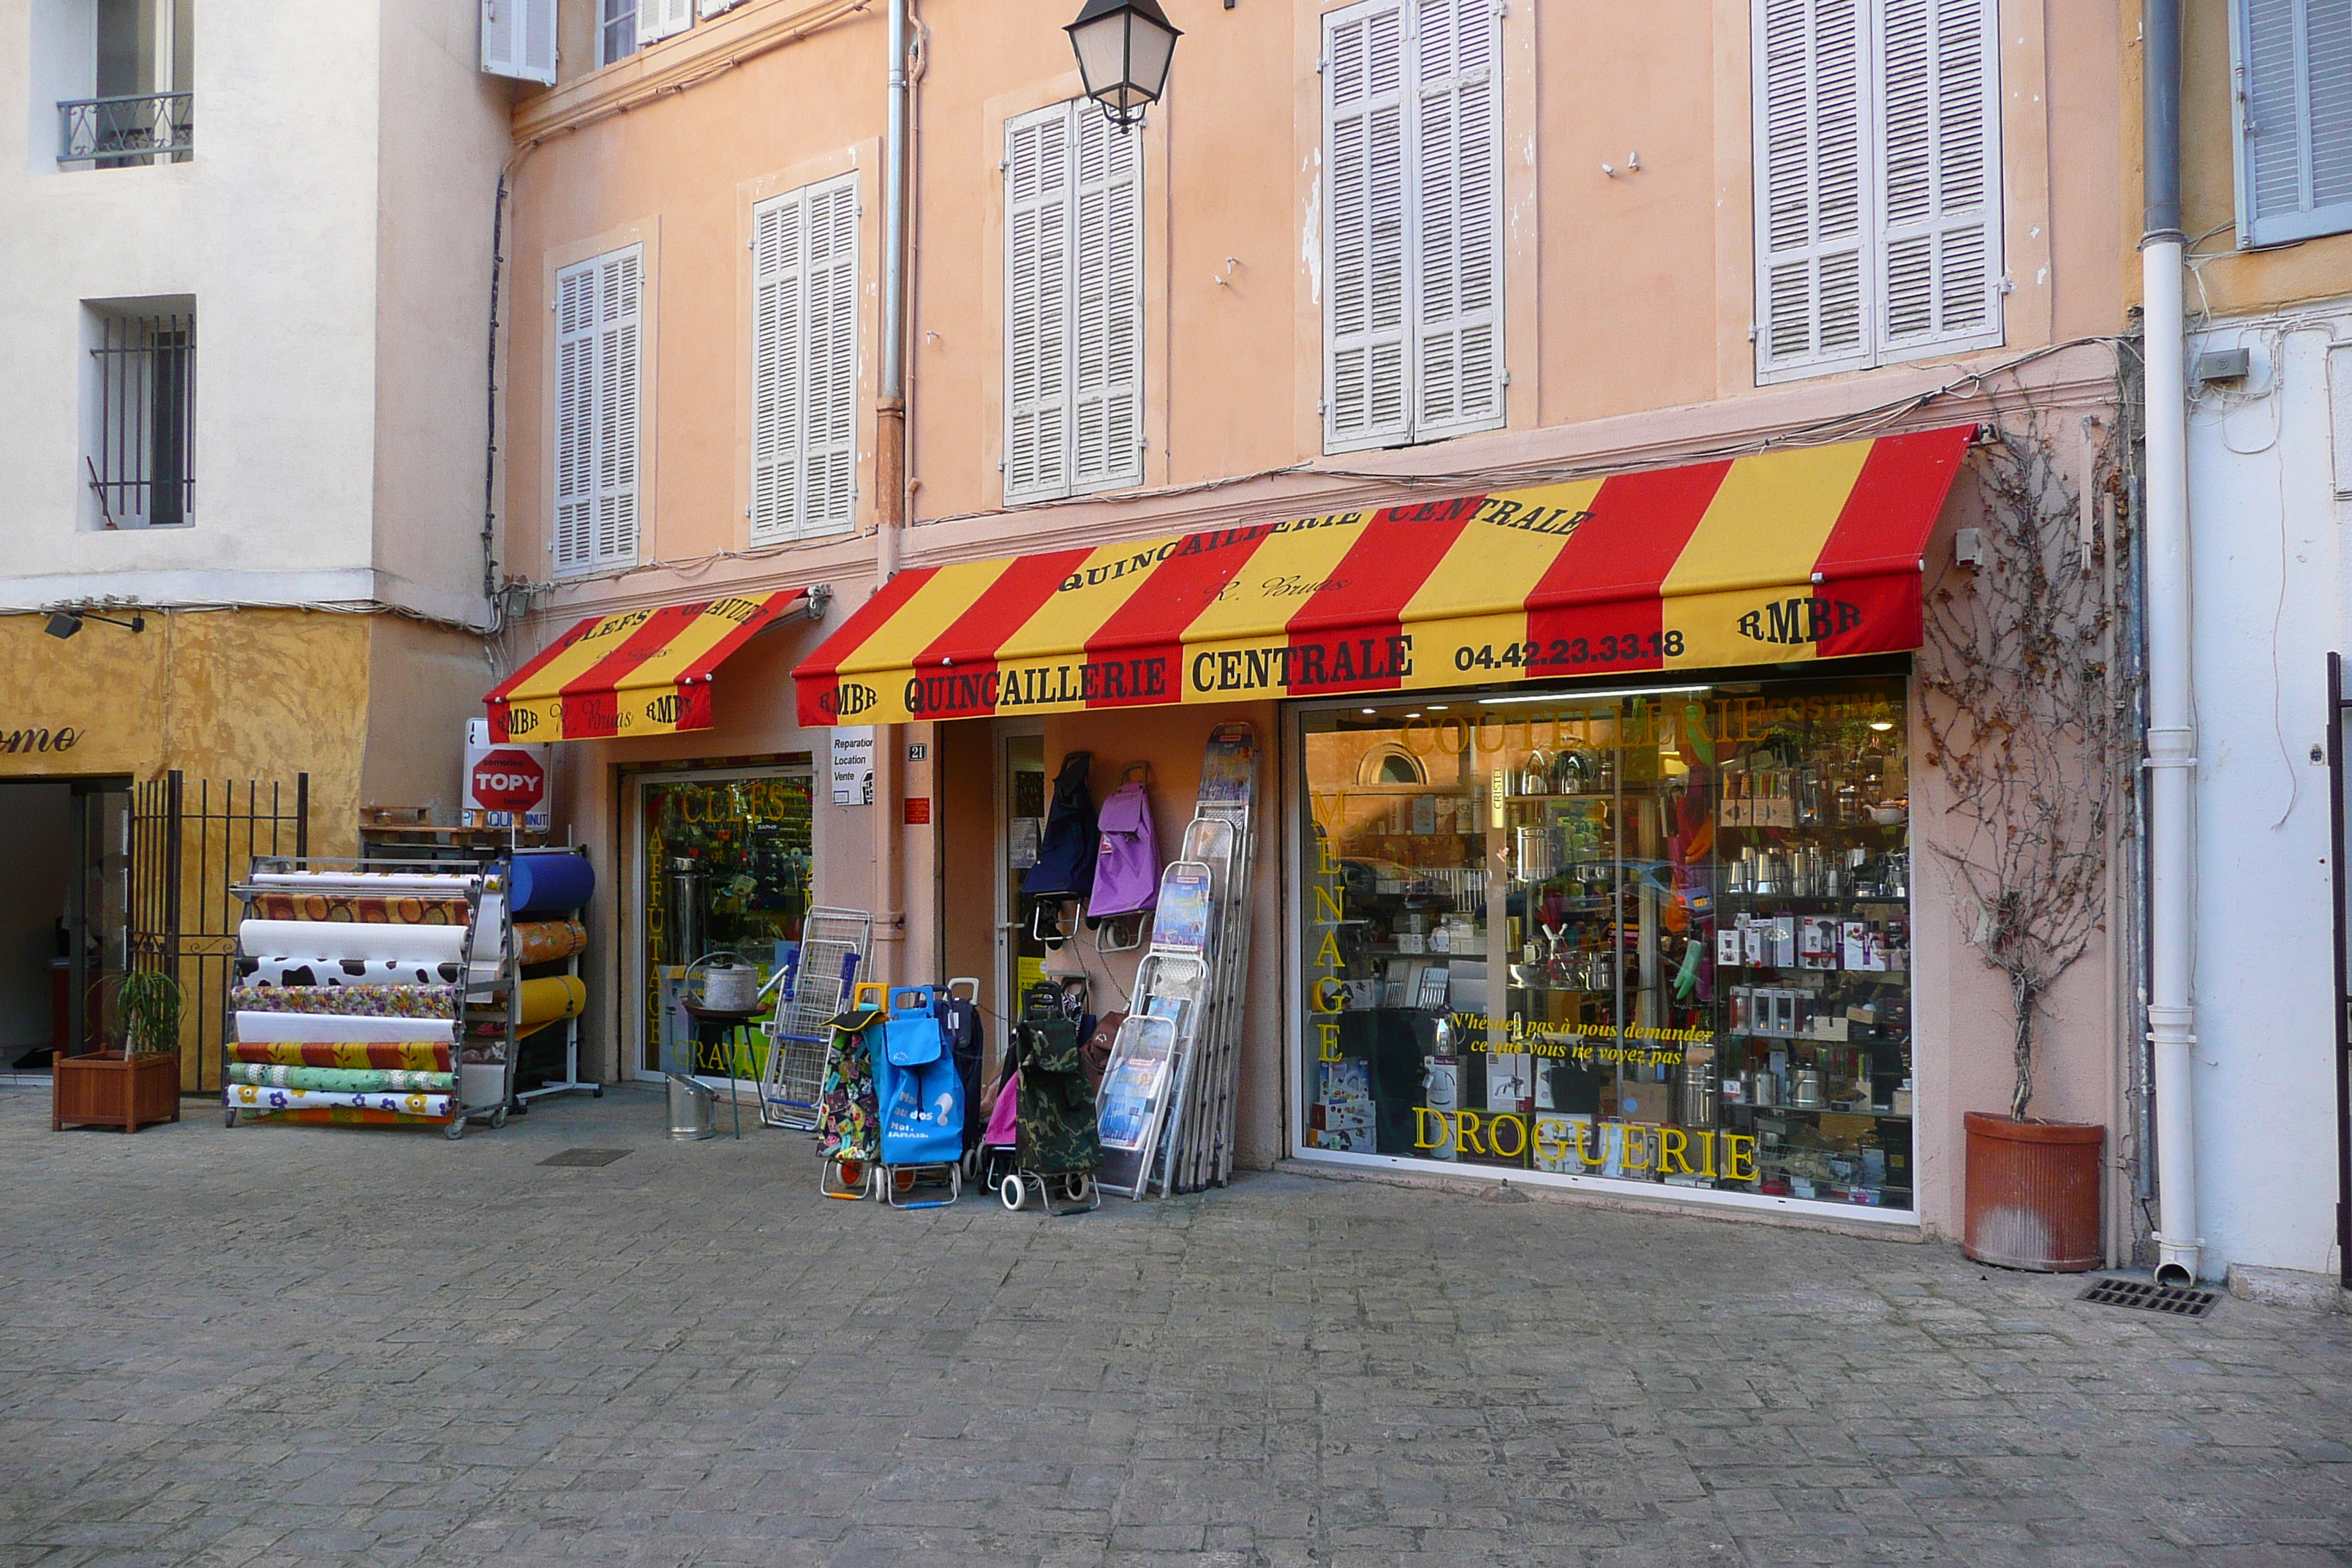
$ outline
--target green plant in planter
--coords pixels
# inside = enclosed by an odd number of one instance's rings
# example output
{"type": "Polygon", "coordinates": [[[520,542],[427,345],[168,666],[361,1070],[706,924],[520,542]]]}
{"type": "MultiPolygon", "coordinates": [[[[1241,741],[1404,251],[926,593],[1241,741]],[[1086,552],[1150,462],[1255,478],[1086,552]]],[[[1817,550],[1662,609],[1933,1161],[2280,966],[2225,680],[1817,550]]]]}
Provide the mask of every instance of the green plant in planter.
{"type": "Polygon", "coordinates": [[[178,1052],[184,990],[175,978],[163,973],[141,971],[123,973],[114,977],[116,1016],[122,1028],[126,1050],[131,1054],[163,1054],[178,1052]]]}

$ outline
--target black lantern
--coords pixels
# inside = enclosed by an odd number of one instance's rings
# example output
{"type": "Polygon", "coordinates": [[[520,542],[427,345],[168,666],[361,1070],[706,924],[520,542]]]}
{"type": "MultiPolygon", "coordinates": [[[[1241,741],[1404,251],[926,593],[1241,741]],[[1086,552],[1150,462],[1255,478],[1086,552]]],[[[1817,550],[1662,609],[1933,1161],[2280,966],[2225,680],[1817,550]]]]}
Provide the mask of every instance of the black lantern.
{"type": "Polygon", "coordinates": [[[1147,107],[1162,97],[1178,30],[1168,21],[1156,0],[1087,0],[1077,19],[1066,26],[1087,96],[1101,104],[1112,123],[1126,131],[1141,122],[1147,107]]]}

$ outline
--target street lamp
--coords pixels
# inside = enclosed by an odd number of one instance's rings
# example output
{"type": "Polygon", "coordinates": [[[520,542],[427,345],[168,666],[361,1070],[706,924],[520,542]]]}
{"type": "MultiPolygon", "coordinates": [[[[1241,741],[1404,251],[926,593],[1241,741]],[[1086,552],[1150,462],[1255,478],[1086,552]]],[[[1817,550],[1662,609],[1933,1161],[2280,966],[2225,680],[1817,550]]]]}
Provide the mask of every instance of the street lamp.
{"type": "Polygon", "coordinates": [[[1125,132],[1142,122],[1146,108],[1162,97],[1178,30],[1168,21],[1156,0],[1087,0],[1076,20],[1066,26],[1087,96],[1101,104],[1110,122],[1125,132]]]}

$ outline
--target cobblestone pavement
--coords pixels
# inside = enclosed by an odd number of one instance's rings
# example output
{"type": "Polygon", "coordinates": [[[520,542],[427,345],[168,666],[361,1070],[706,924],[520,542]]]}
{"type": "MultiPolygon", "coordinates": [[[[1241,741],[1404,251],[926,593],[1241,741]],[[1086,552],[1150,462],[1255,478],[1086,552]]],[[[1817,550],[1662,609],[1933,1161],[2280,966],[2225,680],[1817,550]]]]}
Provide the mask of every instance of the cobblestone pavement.
{"type": "Polygon", "coordinates": [[[776,1132],[691,1146],[664,1142],[660,1100],[639,1090],[544,1103],[526,1120],[464,1140],[367,1129],[223,1128],[215,1112],[138,1134],[47,1131],[46,1083],[0,1084],[0,1163],[8,1191],[0,1297],[0,1564],[820,1564],[834,1568],[1186,1563],[1232,1568],[1792,1563],[2352,1564],[2352,1322],[2226,1300],[2209,1321],[2177,1321],[2074,1301],[2079,1283],[1978,1269],[1947,1248],[1269,1174],[1214,1195],[1050,1220],[980,1202],[919,1214],[819,1199],[806,1142],[776,1132]],[[603,1169],[540,1164],[573,1145],[632,1150],[603,1169]]]}

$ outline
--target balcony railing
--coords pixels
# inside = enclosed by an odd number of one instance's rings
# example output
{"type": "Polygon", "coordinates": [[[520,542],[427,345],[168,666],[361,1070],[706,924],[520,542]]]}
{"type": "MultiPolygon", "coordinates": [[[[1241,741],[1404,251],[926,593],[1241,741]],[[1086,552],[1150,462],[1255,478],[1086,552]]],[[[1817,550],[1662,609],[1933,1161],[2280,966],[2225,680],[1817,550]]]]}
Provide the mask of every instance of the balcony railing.
{"type": "Polygon", "coordinates": [[[177,92],[119,96],[58,102],[61,136],[59,163],[90,163],[101,168],[143,162],[166,162],[188,155],[193,148],[193,92],[177,92]]]}

